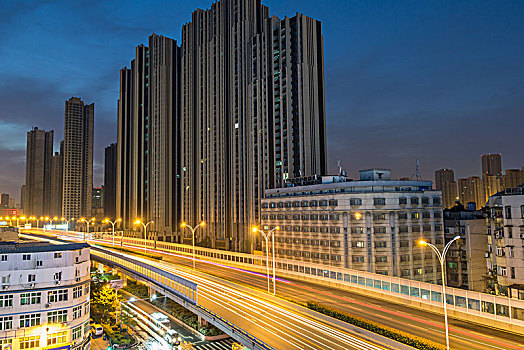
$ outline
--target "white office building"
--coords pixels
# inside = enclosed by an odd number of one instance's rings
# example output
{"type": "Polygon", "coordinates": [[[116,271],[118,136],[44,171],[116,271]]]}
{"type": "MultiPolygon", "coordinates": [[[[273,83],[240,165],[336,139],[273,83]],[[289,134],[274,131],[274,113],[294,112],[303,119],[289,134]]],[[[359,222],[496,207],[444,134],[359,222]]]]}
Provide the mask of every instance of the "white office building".
{"type": "Polygon", "coordinates": [[[360,172],[360,181],[348,181],[345,176],[330,176],[301,178],[288,180],[285,187],[266,190],[265,198],[262,202],[262,229],[271,229],[280,225],[280,230],[276,232],[275,249],[278,257],[359,270],[429,282],[441,281],[438,260],[430,248],[418,246],[418,240],[423,239],[436,245],[441,248],[443,243],[442,193],[432,189],[431,181],[413,181],[391,180],[389,169],[371,169],[360,172]]]}
{"type": "Polygon", "coordinates": [[[89,302],[90,264],[89,246],[84,243],[78,243],[58,245],[36,242],[0,242],[0,349],[57,349],[86,350],[90,348],[89,326],[90,308],[89,302]]]}

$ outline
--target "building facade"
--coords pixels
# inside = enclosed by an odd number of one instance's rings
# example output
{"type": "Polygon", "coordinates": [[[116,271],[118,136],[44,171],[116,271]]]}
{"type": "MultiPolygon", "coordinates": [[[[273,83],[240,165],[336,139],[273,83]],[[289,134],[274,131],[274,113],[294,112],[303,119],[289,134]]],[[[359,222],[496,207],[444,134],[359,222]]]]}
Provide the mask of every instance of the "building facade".
{"type": "Polygon", "coordinates": [[[0,197],[0,208],[5,209],[9,208],[9,201],[10,197],[9,194],[5,193],[2,193],[0,197]]]}
{"type": "Polygon", "coordinates": [[[104,196],[103,201],[104,215],[112,220],[116,218],[116,182],[117,160],[117,147],[115,142],[105,148],[104,169],[104,196]]]}
{"type": "Polygon", "coordinates": [[[487,242],[487,224],[486,219],[482,211],[475,211],[467,210],[461,205],[444,211],[444,221],[445,243],[449,242],[457,235],[462,238],[455,242],[450,247],[446,259],[446,267],[447,285],[453,287],[483,292],[485,289],[485,282],[484,278],[487,274],[485,258],[485,249],[487,242]]]}
{"type": "Polygon", "coordinates": [[[81,99],[77,97],[73,97],[65,102],[65,122],[64,137],[63,170],[62,216],[66,218],[74,218],[87,217],[91,216],[93,177],[93,142],[94,120],[94,103],[86,106],[81,99]]]}
{"type": "Polygon", "coordinates": [[[524,183],[524,168],[522,169],[506,169],[505,173],[503,176],[503,187],[504,189],[509,188],[515,188],[524,183]]]}
{"type": "Polygon", "coordinates": [[[257,0],[220,0],[206,10],[197,9],[182,30],[182,42],[179,49],[174,40],[154,35],[150,37],[149,46],[138,46],[130,69],[125,68],[120,71],[117,177],[117,216],[122,217],[126,228],[131,228],[135,219],[154,220],[151,230],[159,239],[182,242],[188,233],[179,227],[182,220],[192,224],[204,220],[207,226],[196,239],[200,244],[241,251],[249,251],[251,244],[250,227],[260,220],[260,202],[266,188],[282,187],[286,178],[326,173],[325,110],[323,52],[323,41],[320,22],[299,14],[291,18],[280,19],[269,16],[269,10],[257,0]]]}
{"type": "Polygon", "coordinates": [[[131,69],[123,68],[120,72],[120,92],[118,104],[118,119],[116,189],[116,216],[121,217],[125,229],[132,229],[135,219],[147,221],[153,220],[154,224],[150,229],[158,239],[169,241],[173,240],[173,232],[177,231],[180,221],[178,217],[179,209],[179,165],[178,158],[179,90],[180,50],[175,40],[154,34],[149,37],[149,46],[139,45],[135,51],[135,58],[131,63],[131,69]]]}
{"type": "Polygon", "coordinates": [[[524,249],[522,248],[524,244],[524,187],[520,186],[515,188],[507,189],[489,198],[487,205],[489,211],[488,232],[488,251],[486,255],[488,272],[490,272],[492,287],[494,287],[496,292],[514,298],[524,300],[524,249]]]}
{"type": "Polygon", "coordinates": [[[502,165],[501,161],[502,155],[500,154],[485,154],[481,156],[482,173],[483,175],[498,176],[502,176],[502,165]]]}
{"type": "Polygon", "coordinates": [[[280,230],[276,232],[275,249],[278,256],[284,258],[336,266],[429,282],[440,281],[440,269],[437,258],[431,250],[420,246],[417,242],[421,239],[431,242],[441,248],[443,244],[443,225],[441,192],[432,189],[431,181],[410,181],[390,180],[389,171],[382,170],[382,178],[378,179],[371,170],[361,172],[361,181],[345,181],[345,177],[310,177],[288,182],[291,187],[266,190],[266,198],[262,200],[262,216],[261,227],[266,230],[279,226],[280,230]]]}
{"type": "Polygon", "coordinates": [[[49,349],[53,348],[81,350],[90,349],[89,319],[90,315],[89,303],[90,267],[89,245],[82,243],[55,245],[32,242],[5,242],[0,245],[0,276],[1,280],[0,301],[0,343],[4,349],[49,349]]]}
{"type": "Polygon", "coordinates": [[[45,215],[49,215],[51,211],[51,198],[52,194],[51,190],[52,174],[53,144],[53,139],[54,131],[49,131],[41,130],[35,127],[27,133],[26,164],[26,172],[24,208],[24,212],[28,215],[38,216],[45,215]]]}
{"type": "Polygon", "coordinates": [[[323,51],[323,41],[320,22],[299,14],[292,18],[279,19],[269,16],[269,9],[256,0],[222,0],[212,5],[211,9],[194,11],[191,22],[184,25],[182,32],[181,158],[182,218],[190,223],[205,220],[208,224],[202,233],[211,246],[240,251],[249,251],[251,238],[250,227],[260,220],[260,201],[266,188],[282,187],[286,178],[325,173],[326,164],[325,149],[325,117],[323,51]]]}
{"type": "Polygon", "coordinates": [[[451,169],[440,169],[435,172],[435,188],[440,191],[442,191],[443,207],[448,209],[454,206],[457,199],[457,184],[454,177],[454,171],[451,169]]]}
{"type": "Polygon", "coordinates": [[[466,206],[470,203],[474,203],[476,209],[479,209],[485,206],[484,194],[483,190],[482,181],[478,176],[472,176],[467,178],[458,180],[458,195],[460,203],[466,206]]]}
{"type": "Polygon", "coordinates": [[[61,216],[62,212],[63,183],[63,140],[60,144],[60,152],[56,152],[52,159],[52,165],[51,172],[52,176],[51,183],[51,209],[49,215],[54,217],[55,216],[61,216]]]}

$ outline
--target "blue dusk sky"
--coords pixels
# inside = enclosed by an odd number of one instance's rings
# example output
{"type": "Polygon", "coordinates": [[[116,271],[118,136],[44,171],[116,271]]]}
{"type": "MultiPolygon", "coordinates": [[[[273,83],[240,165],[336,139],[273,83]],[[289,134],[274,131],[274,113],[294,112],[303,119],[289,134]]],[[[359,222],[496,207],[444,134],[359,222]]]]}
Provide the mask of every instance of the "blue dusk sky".
{"type": "MultiPolygon", "coordinates": [[[[267,0],[262,3],[269,7],[271,15],[282,17],[300,12],[323,22],[329,170],[334,173],[338,159],[353,178],[359,175],[357,170],[372,167],[391,168],[393,177],[410,176],[414,171],[416,159],[420,160],[421,176],[432,180],[434,170],[444,167],[455,169],[457,178],[480,173],[480,154],[485,153],[502,153],[504,169],[524,166],[524,1],[459,1],[267,0]]],[[[188,21],[193,9],[210,7],[211,1],[199,0],[153,1],[73,0],[51,1],[2,0],[0,18],[0,192],[6,192],[19,199],[20,186],[24,183],[26,132],[34,126],[47,130],[55,129],[55,150],[63,137],[64,101],[72,96],[79,96],[87,103],[95,103],[95,186],[103,183],[103,148],[116,140],[116,113],[119,71],[133,58],[135,45],[145,43],[152,32],[180,40],[181,26],[188,21]]]]}

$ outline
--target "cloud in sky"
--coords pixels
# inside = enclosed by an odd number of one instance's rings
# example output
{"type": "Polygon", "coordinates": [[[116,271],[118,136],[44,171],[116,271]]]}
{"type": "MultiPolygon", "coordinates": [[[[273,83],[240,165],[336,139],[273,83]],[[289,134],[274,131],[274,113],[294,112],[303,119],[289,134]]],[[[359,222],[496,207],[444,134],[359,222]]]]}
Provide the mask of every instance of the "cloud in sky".
{"type": "MultiPolygon", "coordinates": [[[[505,168],[524,166],[523,148],[524,116],[524,47],[521,43],[524,36],[524,3],[516,1],[497,2],[487,1],[436,2],[418,1],[392,2],[333,0],[320,4],[315,0],[263,1],[273,15],[281,17],[301,12],[322,21],[324,35],[329,169],[334,172],[336,161],[340,159],[354,177],[359,169],[370,167],[391,167],[395,177],[408,176],[413,172],[416,159],[420,159],[423,177],[432,178],[434,170],[443,167],[455,168],[458,176],[478,174],[481,153],[501,151],[505,168]]],[[[153,1],[26,1],[8,0],[1,3],[0,27],[0,191],[19,197],[19,187],[24,181],[25,134],[32,126],[55,131],[55,148],[63,137],[64,101],[72,96],[79,96],[87,103],[95,102],[95,185],[102,184],[103,148],[116,140],[116,110],[119,69],[129,64],[136,45],[146,42],[152,32],[180,40],[181,26],[190,20],[192,11],[198,7],[207,8],[213,3],[209,0],[153,1]]]]}

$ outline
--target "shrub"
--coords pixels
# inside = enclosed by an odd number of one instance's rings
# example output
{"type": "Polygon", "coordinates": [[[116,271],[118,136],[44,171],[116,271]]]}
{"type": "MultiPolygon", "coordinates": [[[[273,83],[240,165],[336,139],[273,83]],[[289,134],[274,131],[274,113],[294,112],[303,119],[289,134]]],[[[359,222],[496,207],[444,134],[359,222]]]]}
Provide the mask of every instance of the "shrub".
{"type": "Polygon", "coordinates": [[[408,333],[359,317],[346,312],[337,310],[326,306],[316,302],[308,301],[305,305],[310,309],[340,320],[381,335],[399,342],[413,347],[417,349],[428,350],[442,350],[446,348],[441,345],[424,338],[418,337],[408,333]]]}

